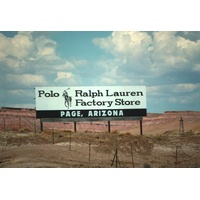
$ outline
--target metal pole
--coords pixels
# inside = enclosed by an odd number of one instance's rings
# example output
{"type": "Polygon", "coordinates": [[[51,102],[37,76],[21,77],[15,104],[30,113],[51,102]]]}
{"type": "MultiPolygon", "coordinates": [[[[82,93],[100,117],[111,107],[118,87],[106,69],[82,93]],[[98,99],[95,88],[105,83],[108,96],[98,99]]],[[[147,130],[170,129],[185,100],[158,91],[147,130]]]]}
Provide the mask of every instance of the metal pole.
{"type": "Polygon", "coordinates": [[[52,142],[54,145],[54,129],[53,127],[52,138],[52,142]]]}
{"type": "Polygon", "coordinates": [[[142,120],[140,120],[140,135],[144,134],[143,133],[142,126],[142,120]]]}
{"type": "Polygon", "coordinates": [[[118,166],[117,167],[118,158],[118,149],[116,147],[116,169],[118,166]]]}
{"type": "Polygon", "coordinates": [[[36,136],[36,130],[37,132],[36,127],[36,118],[34,121],[34,128],[35,138],[36,136]]]}
{"type": "Polygon", "coordinates": [[[178,158],[178,146],[176,146],[176,156],[175,167],[177,167],[177,166],[178,162],[177,164],[178,158]]]}
{"type": "Polygon", "coordinates": [[[4,131],[6,128],[6,121],[5,117],[3,118],[4,124],[4,131]]]}
{"type": "Polygon", "coordinates": [[[70,141],[69,150],[71,150],[71,131],[70,134],[70,141]]]}
{"type": "Polygon", "coordinates": [[[112,167],[116,156],[116,150],[112,161],[111,165],[112,167]]]}
{"type": "Polygon", "coordinates": [[[21,117],[19,115],[19,129],[21,129],[21,117]]]}
{"type": "Polygon", "coordinates": [[[41,119],[40,120],[40,129],[43,133],[43,123],[41,119]]]}
{"type": "Polygon", "coordinates": [[[110,121],[108,121],[108,132],[110,133],[111,132],[110,125],[110,121]]]}
{"type": "Polygon", "coordinates": [[[180,123],[179,134],[185,133],[184,132],[184,126],[182,117],[181,115],[180,123]]]}
{"type": "Polygon", "coordinates": [[[129,147],[131,147],[131,151],[132,163],[134,169],[134,165],[133,154],[132,145],[129,147]]]}
{"type": "Polygon", "coordinates": [[[90,160],[91,148],[91,140],[89,143],[89,162],[90,160]]]}
{"type": "Polygon", "coordinates": [[[77,131],[76,126],[76,122],[74,122],[74,132],[76,132],[77,131]]]}

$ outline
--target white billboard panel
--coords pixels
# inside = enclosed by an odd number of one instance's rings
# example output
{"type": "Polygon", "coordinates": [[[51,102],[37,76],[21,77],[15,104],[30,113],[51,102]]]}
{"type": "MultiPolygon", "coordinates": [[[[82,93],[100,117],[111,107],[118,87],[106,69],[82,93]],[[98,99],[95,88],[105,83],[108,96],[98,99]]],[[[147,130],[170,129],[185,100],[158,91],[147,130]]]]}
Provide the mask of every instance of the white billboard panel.
{"type": "Polygon", "coordinates": [[[36,118],[66,118],[99,117],[109,117],[142,116],[146,116],[146,90],[145,86],[90,86],[80,87],[35,87],[36,111],[36,118]]]}

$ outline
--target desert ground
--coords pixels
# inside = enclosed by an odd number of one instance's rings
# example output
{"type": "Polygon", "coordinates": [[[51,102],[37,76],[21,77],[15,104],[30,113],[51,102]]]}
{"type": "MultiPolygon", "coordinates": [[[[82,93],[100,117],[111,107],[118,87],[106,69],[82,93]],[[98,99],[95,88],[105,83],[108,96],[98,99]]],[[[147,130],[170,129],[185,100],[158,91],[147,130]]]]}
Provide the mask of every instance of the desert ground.
{"type": "Polygon", "coordinates": [[[117,167],[124,168],[196,168],[200,167],[200,112],[188,111],[170,111],[163,113],[149,113],[143,120],[143,135],[140,135],[140,126],[139,121],[111,121],[111,133],[108,132],[108,125],[106,121],[94,122],[77,122],[77,132],[74,132],[74,126],[73,122],[47,123],[46,121],[43,125],[43,131],[40,130],[40,123],[39,119],[35,119],[35,110],[31,109],[23,109],[1,108],[0,111],[0,167],[3,168],[115,168],[117,167]],[[184,130],[180,130],[180,122],[181,116],[183,120],[184,130]]]}

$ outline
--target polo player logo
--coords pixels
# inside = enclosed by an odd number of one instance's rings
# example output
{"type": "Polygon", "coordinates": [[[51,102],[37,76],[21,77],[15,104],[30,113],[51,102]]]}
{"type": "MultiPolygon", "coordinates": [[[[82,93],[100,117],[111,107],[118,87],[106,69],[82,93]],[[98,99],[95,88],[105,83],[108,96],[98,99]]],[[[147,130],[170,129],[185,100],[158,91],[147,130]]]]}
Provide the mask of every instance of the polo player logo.
{"type": "Polygon", "coordinates": [[[67,90],[71,89],[69,88],[65,90],[64,91],[62,96],[64,97],[65,101],[65,106],[69,109],[70,106],[71,108],[72,97],[68,95],[68,94],[67,90]]]}

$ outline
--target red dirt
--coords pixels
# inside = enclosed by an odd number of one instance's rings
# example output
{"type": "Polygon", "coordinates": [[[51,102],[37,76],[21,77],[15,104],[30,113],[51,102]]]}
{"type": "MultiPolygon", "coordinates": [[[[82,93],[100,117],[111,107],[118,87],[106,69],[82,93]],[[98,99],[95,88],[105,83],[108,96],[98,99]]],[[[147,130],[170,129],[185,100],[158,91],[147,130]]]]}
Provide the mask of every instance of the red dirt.
{"type": "Polygon", "coordinates": [[[111,134],[107,130],[107,122],[82,122],[77,123],[77,133],[73,133],[73,123],[44,123],[44,132],[40,132],[40,121],[35,119],[35,110],[25,109],[4,109],[0,110],[0,143],[0,167],[116,167],[116,162],[111,166],[114,155],[117,147],[119,160],[117,167],[200,167],[200,116],[200,112],[185,111],[183,112],[166,112],[162,114],[148,114],[148,116],[143,118],[143,136],[140,136],[139,121],[111,121],[111,134]],[[182,117],[184,121],[184,133],[179,135],[180,118],[182,117]],[[71,147],[70,144],[70,134],[71,136],[71,147]]]}

